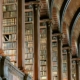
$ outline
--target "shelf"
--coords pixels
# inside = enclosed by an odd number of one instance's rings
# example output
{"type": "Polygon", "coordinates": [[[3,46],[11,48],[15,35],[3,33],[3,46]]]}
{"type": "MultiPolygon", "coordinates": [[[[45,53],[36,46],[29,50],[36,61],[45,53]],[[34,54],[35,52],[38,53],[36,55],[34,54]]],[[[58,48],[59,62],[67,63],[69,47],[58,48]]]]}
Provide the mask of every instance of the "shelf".
{"type": "Polygon", "coordinates": [[[18,40],[14,40],[12,41],[3,41],[3,43],[10,43],[8,42],[12,43],[10,42],[16,42],[18,40]]]}
{"type": "MultiPolygon", "coordinates": [[[[18,16],[14,17],[8,17],[3,19],[6,19],[16,18],[18,16]]],[[[5,27],[5,26],[4,25],[4,27],[5,27]]]]}
{"type": "Polygon", "coordinates": [[[32,9],[26,9],[23,11],[28,12],[32,12],[34,10],[32,9]]]}
{"type": "Polygon", "coordinates": [[[25,24],[32,24],[34,22],[32,21],[28,22],[25,22],[25,24]]]}
{"type": "Polygon", "coordinates": [[[47,27],[45,26],[40,26],[40,29],[44,28],[43,29],[47,27]]]}
{"type": "Polygon", "coordinates": [[[17,24],[12,24],[14,25],[7,25],[2,27],[4,27],[15,26],[17,26],[17,24]]]}
{"type": "Polygon", "coordinates": [[[15,49],[13,48],[8,48],[6,49],[2,49],[5,50],[16,50],[16,47],[15,49]]]}

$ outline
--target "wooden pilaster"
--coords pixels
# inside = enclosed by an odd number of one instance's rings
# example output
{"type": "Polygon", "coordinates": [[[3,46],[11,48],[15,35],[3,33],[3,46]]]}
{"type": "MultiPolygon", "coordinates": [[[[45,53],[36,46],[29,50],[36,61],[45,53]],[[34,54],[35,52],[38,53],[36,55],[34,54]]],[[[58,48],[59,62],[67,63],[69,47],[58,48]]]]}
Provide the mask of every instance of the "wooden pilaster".
{"type": "Polygon", "coordinates": [[[71,65],[72,67],[71,63],[72,64],[71,60],[72,62],[71,58],[72,60],[71,51],[70,49],[67,49],[67,56],[68,68],[68,80],[71,80],[71,75],[72,77],[71,72],[71,65]]]}
{"type": "Polygon", "coordinates": [[[62,34],[61,34],[57,36],[58,40],[58,80],[62,80],[62,34]]]}
{"type": "Polygon", "coordinates": [[[47,29],[47,61],[48,69],[47,67],[48,71],[48,80],[51,80],[51,59],[52,47],[51,45],[52,41],[52,33],[51,24],[52,23],[48,22],[47,29]]]}
{"type": "Polygon", "coordinates": [[[39,67],[39,63],[38,62],[40,49],[40,36],[39,38],[40,34],[40,22],[39,24],[40,16],[39,12],[40,14],[39,9],[39,4],[34,4],[34,80],[39,80],[39,71],[38,73],[39,69],[38,71],[39,67]]]}
{"type": "Polygon", "coordinates": [[[23,65],[22,60],[23,62],[22,58],[23,54],[22,56],[23,52],[22,53],[23,49],[22,51],[23,47],[23,43],[25,41],[21,39],[24,39],[22,38],[23,34],[22,36],[23,29],[22,31],[23,24],[22,26],[23,19],[22,16],[23,18],[22,14],[23,10],[22,12],[23,8],[22,10],[23,1],[25,0],[18,0],[18,29],[17,27],[18,31],[18,66],[21,70],[22,68],[22,63],[23,65]]]}

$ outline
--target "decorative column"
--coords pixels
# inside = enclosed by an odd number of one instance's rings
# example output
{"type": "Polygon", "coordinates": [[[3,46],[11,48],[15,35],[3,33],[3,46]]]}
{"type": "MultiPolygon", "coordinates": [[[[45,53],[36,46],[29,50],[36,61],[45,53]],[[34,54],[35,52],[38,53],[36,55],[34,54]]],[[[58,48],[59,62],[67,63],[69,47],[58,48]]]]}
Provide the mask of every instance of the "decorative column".
{"type": "Polygon", "coordinates": [[[58,80],[62,80],[62,34],[58,34],[57,36],[58,40],[58,80]]]}
{"type": "Polygon", "coordinates": [[[38,71],[39,67],[38,58],[39,60],[40,47],[40,36],[39,38],[40,34],[40,25],[39,20],[40,22],[40,17],[39,4],[34,4],[34,80],[39,80],[39,72],[38,71]]]}
{"type": "Polygon", "coordinates": [[[47,67],[48,71],[48,80],[51,80],[51,58],[52,48],[52,44],[51,46],[52,42],[52,33],[51,22],[49,20],[47,23],[47,61],[48,69],[47,67]]]}
{"type": "Polygon", "coordinates": [[[58,59],[57,62],[59,63],[57,65],[59,66],[57,67],[58,71],[57,69],[58,73],[56,76],[56,77],[58,80],[62,80],[62,34],[60,33],[56,33],[52,35],[55,37],[57,37],[57,53],[58,57],[57,55],[58,59]]]}
{"type": "Polygon", "coordinates": [[[17,23],[18,27],[18,56],[17,54],[18,58],[17,56],[18,60],[17,58],[18,62],[18,67],[21,69],[23,69],[23,61],[22,63],[23,59],[23,56],[24,52],[23,54],[24,45],[23,47],[24,42],[23,38],[24,40],[23,35],[24,37],[23,32],[23,27],[24,29],[23,22],[24,24],[23,20],[24,22],[23,15],[24,11],[22,10],[24,10],[23,6],[24,4],[24,0],[18,0],[18,4],[19,2],[18,7],[18,25],[17,23]]]}
{"type": "Polygon", "coordinates": [[[67,56],[68,68],[68,80],[71,80],[71,75],[72,77],[71,72],[72,60],[71,61],[72,57],[71,50],[70,48],[67,48],[67,56]]]}

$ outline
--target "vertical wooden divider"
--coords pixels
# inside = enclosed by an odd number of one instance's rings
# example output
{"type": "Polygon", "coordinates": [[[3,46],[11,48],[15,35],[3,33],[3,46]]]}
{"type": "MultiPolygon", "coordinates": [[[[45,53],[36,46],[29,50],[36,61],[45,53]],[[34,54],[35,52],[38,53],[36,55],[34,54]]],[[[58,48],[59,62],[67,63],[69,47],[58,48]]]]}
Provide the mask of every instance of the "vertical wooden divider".
{"type": "Polygon", "coordinates": [[[58,40],[58,80],[62,80],[62,34],[61,34],[57,36],[58,40]]]}
{"type": "Polygon", "coordinates": [[[40,50],[40,21],[39,23],[40,19],[40,15],[39,12],[40,14],[39,9],[39,4],[35,4],[34,7],[34,80],[39,80],[39,71],[38,73],[39,69],[39,63],[38,62],[40,50]]]}
{"type": "Polygon", "coordinates": [[[71,50],[69,49],[67,49],[67,56],[68,68],[68,80],[71,80],[71,69],[72,71],[71,66],[73,65],[71,65],[72,63],[71,56],[72,58],[71,54],[71,50]]]}
{"type": "Polygon", "coordinates": [[[52,46],[51,47],[52,39],[52,34],[51,23],[50,22],[46,22],[48,23],[47,26],[47,61],[48,67],[47,65],[48,69],[48,80],[51,80],[51,58],[52,48],[51,50],[52,46]]]}
{"type": "Polygon", "coordinates": [[[22,26],[23,28],[22,23],[22,1],[25,1],[23,0],[18,0],[18,29],[17,27],[18,31],[18,66],[21,70],[22,68],[22,53],[23,55],[22,51],[23,47],[22,46],[23,42],[22,37],[22,26]]]}

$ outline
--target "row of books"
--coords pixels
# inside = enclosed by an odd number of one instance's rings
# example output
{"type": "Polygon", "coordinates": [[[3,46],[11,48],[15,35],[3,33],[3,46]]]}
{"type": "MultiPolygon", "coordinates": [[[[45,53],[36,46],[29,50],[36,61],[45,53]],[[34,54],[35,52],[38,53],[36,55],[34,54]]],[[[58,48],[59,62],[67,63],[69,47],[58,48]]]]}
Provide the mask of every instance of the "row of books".
{"type": "Polygon", "coordinates": [[[29,53],[25,53],[25,59],[33,58],[33,54],[29,53]]]}
{"type": "Polygon", "coordinates": [[[29,23],[31,24],[25,24],[25,31],[28,30],[33,30],[33,24],[29,23]]]}
{"type": "Polygon", "coordinates": [[[52,35],[52,40],[56,40],[57,42],[57,37],[53,36],[52,35]]]}
{"type": "Polygon", "coordinates": [[[52,42],[52,47],[57,47],[57,43],[56,42],[52,42]]]}
{"type": "Polygon", "coordinates": [[[45,71],[41,71],[40,74],[42,76],[47,76],[47,72],[45,71]]]}
{"type": "Polygon", "coordinates": [[[40,55],[46,55],[47,51],[45,50],[40,50],[40,55]]]}
{"type": "Polygon", "coordinates": [[[67,63],[67,55],[65,54],[63,54],[62,59],[63,59],[63,63],[67,63]]]}
{"type": "Polygon", "coordinates": [[[46,60],[42,60],[41,62],[40,60],[40,65],[46,65],[47,63],[47,61],[46,60]]]}
{"type": "Polygon", "coordinates": [[[25,42],[25,47],[28,48],[33,47],[33,42],[25,42]]]}
{"type": "Polygon", "coordinates": [[[33,65],[28,65],[30,64],[26,65],[25,64],[25,69],[28,70],[33,70],[33,65]]]}
{"type": "Polygon", "coordinates": [[[6,34],[13,33],[13,34],[17,32],[17,28],[16,30],[17,27],[15,26],[11,26],[9,27],[3,27],[3,34],[6,34]]]}
{"type": "Polygon", "coordinates": [[[58,67],[57,66],[53,66],[52,69],[53,72],[57,72],[58,71],[58,67]]]}
{"type": "Polygon", "coordinates": [[[3,12],[10,11],[17,11],[17,5],[15,4],[11,4],[13,5],[3,5],[3,12]]]}
{"type": "Polygon", "coordinates": [[[63,69],[62,67],[63,73],[67,72],[67,65],[65,64],[63,64],[63,69]]]}
{"type": "Polygon", "coordinates": [[[10,42],[15,41],[16,41],[17,37],[16,39],[16,34],[11,34],[9,35],[4,35],[2,41],[3,39],[3,43],[4,42],[12,41],[10,42]]]}
{"type": "MultiPolygon", "coordinates": [[[[57,52],[57,47],[52,47],[52,51],[53,51],[53,53],[56,53],[57,54],[58,52],[57,52]]],[[[54,54],[53,54],[54,55],[54,54]]]]}
{"type": "Polygon", "coordinates": [[[25,53],[33,53],[33,48],[25,48],[25,53]]]}
{"type": "Polygon", "coordinates": [[[46,50],[47,49],[46,45],[41,45],[40,48],[40,50],[46,50]]]}
{"type": "Polygon", "coordinates": [[[33,35],[33,30],[31,29],[27,29],[29,30],[25,30],[25,35],[33,35]]]}
{"type": "Polygon", "coordinates": [[[40,60],[46,60],[47,56],[45,55],[41,55],[40,58],[40,60]]]}
{"type": "Polygon", "coordinates": [[[46,44],[47,43],[47,39],[45,37],[40,39],[40,43],[44,44],[45,43],[46,44]]]}
{"type": "Polygon", "coordinates": [[[15,55],[16,55],[17,51],[15,50],[4,50],[4,54],[7,55],[12,55],[10,56],[15,55]]]}
{"type": "Polygon", "coordinates": [[[16,49],[17,45],[16,42],[6,42],[8,43],[3,43],[3,47],[2,45],[3,49],[16,49]]]}
{"type": "Polygon", "coordinates": [[[25,17],[25,22],[29,22],[33,21],[33,18],[31,17],[25,17]]]}
{"type": "Polygon", "coordinates": [[[33,12],[31,11],[27,12],[25,12],[25,17],[30,16],[34,15],[33,14],[33,12]]]}
{"type": "MultiPolygon", "coordinates": [[[[56,71],[54,72],[52,72],[52,74],[53,78],[56,77],[58,77],[58,72],[56,71]]],[[[53,80],[54,80],[55,79],[53,79],[53,80]]]]}
{"type": "Polygon", "coordinates": [[[3,0],[3,4],[8,3],[14,3],[18,1],[16,0],[3,0]]]}
{"type": "Polygon", "coordinates": [[[3,19],[3,26],[5,26],[16,25],[17,21],[16,22],[16,18],[13,18],[9,19],[3,19]]]}
{"type": "Polygon", "coordinates": [[[17,12],[3,12],[3,18],[10,18],[17,17],[17,12]]]}
{"type": "Polygon", "coordinates": [[[57,61],[53,61],[55,62],[52,62],[52,66],[58,66],[58,62],[57,61]]]}
{"type": "Polygon", "coordinates": [[[33,59],[26,59],[25,62],[25,64],[33,64],[33,59]]]}
{"type": "Polygon", "coordinates": [[[48,36],[45,34],[40,35],[41,38],[46,38],[48,36]]]}
{"type": "Polygon", "coordinates": [[[40,66],[40,71],[46,71],[47,70],[47,66],[40,66]]]}
{"type": "Polygon", "coordinates": [[[25,37],[25,41],[30,41],[28,42],[33,41],[33,36],[32,35],[28,35],[26,36],[25,37]]]}
{"type": "Polygon", "coordinates": [[[57,56],[53,56],[52,59],[52,61],[57,61],[57,56]]]}

